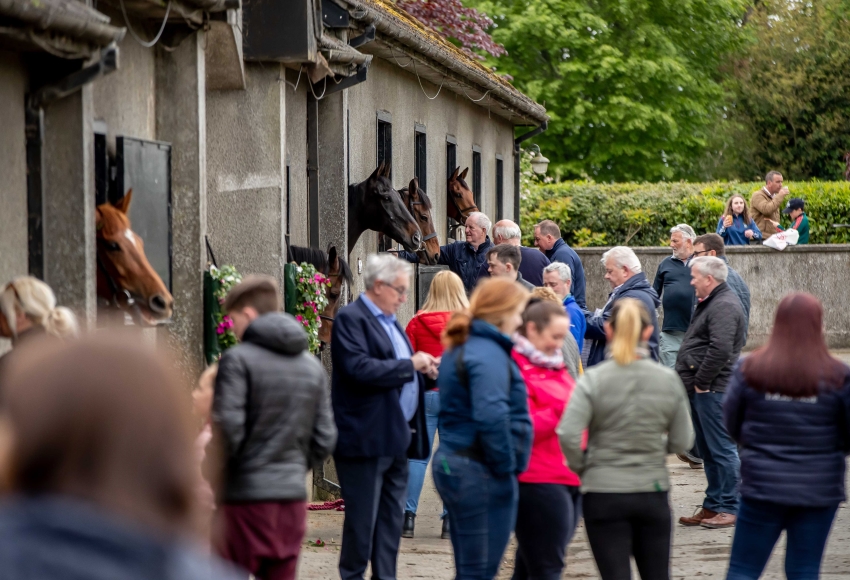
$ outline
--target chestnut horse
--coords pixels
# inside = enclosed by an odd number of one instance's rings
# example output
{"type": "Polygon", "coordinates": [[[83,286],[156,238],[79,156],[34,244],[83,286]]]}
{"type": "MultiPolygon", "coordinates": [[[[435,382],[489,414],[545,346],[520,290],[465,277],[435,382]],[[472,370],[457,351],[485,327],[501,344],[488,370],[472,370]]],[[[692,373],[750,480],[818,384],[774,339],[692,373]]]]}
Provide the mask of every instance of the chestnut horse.
{"type": "Polygon", "coordinates": [[[350,253],[364,231],[369,230],[383,233],[402,245],[409,251],[417,251],[422,249],[422,234],[416,221],[405,206],[401,194],[393,188],[390,178],[391,172],[390,165],[381,164],[365,181],[354,185],[349,185],[348,196],[349,221],[348,240],[348,248],[350,253]]]}
{"type": "Polygon", "coordinates": [[[409,186],[399,190],[406,207],[416,220],[423,235],[422,241],[424,248],[417,251],[420,263],[432,265],[437,264],[440,254],[440,246],[432,216],[432,205],[424,189],[419,187],[418,179],[414,178],[410,182],[409,186]]]}
{"type": "Polygon", "coordinates": [[[447,207],[447,215],[459,223],[465,225],[467,217],[472,213],[480,211],[475,202],[474,194],[465,181],[469,168],[464,169],[460,174],[460,168],[456,167],[449,178],[447,190],[448,194],[447,207]]]}
{"type": "Polygon", "coordinates": [[[353,278],[349,265],[338,253],[335,245],[330,245],[327,253],[318,249],[293,245],[289,247],[287,260],[298,264],[306,262],[314,266],[317,270],[330,279],[331,285],[325,288],[328,304],[320,315],[322,323],[320,328],[318,337],[321,343],[330,344],[333,323],[341,302],[342,293],[345,283],[351,285],[353,278]]]}
{"type": "Polygon", "coordinates": [[[138,325],[152,326],[171,317],[173,310],[173,299],[160,277],[151,266],[144,252],[143,240],[132,231],[127,214],[132,198],[132,189],[115,205],[103,204],[96,207],[97,295],[116,307],[130,314],[138,325]]]}

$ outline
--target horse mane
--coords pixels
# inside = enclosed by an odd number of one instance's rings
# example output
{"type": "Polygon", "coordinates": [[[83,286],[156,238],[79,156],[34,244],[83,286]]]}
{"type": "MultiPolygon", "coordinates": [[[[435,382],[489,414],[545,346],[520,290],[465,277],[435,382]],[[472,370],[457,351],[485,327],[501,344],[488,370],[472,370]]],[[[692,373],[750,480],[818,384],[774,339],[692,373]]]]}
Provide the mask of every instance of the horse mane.
{"type": "MultiPolygon", "coordinates": [[[[299,263],[305,262],[314,266],[320,272],[326,275],[330,272],[330,266],[327,253],[321,249],[309,247],[290,245],[287,260],[299,263]]],[[[353,274],[347,261],[338,254],[338,259],[340,266],[340,275],[350,284],[353,280],[353,274]]]]}

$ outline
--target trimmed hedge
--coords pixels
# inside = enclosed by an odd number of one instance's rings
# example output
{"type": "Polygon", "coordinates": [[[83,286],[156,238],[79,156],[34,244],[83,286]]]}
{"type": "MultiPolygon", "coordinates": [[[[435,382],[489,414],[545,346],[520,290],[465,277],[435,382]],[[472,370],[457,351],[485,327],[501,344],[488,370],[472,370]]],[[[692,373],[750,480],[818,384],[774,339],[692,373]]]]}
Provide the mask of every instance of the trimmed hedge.
{"type": "MultiPolygon", "coordinates": [[[[603,184],[584,181],[573,181],[554,184],[535,185],[522,197],[521,225],[525,245],[532,245],[533,225],[547,218],[558,223],[567,242],[575,247],[617,245],[644,246],[669,245],[669,229],[679,223],[688,223],[698,234],[714,232],[729,197],[735,194],[742,195],[749,201],[752,193],[762,187],[763,183],[718,182],[702,183],[627,183],[603,184]]],[[[810,222],[810,243],[850,243],[850,228],[833,228],[832,224],[850,224],[850,182],[785,182],[791,192],[789,197],[803,197],[810,222]]],[[[783,215],[782,223],[787,226],[789,219],[783,215]]]]}

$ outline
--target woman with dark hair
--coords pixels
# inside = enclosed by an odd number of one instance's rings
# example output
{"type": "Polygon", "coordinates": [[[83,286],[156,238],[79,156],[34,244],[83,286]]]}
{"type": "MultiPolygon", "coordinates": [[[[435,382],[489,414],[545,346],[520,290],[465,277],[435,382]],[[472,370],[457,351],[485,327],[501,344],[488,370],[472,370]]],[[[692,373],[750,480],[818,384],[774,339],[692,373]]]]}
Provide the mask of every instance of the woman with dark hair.
{"type": "Polygon", "coordinates": [[[11,495],[0,508],[0,578],[51,578],[99,580],[218,580],[244,578],[228,566],[203,554],[199,548],[202,532],[196,492],[199,478],[193,447],[188,395],[155,352],[118,337],[98,335],[74,342],[35,340],[21,347],[4,371],[3,403],[0,418],[0,480],[11,495]]]}
{"type": "Polygon", "coordinates": [[[515,534],[518,542],[513,580],[560,580],[565,564],[566,549],[573,535],[580,515],[581,497],[579,489],[580,479],[567,465],[561,452],[555,430],[576,384],[564,366],[562,347],[565,337],[570,337],[570,320],[561,302],[532,298],[523,315],[523,321],[514,339],[513,357],[525,381],[528,394],[528,405],[534,431],[532,450],[528,469],[519,476],[519,499],[515,534]]]}
{"type": "Polygon", "coordinates": [[[758,241],[762,239],[762,234],[755,222],[750,215],[746,200],[741,195],[734,195],[728,200],[723,214],[719,220],[716,232],[722,237],[726,245],[747,245],[753,240],[758,241]]]}
{"type": "Polygon", "coordinates": [[[850,450],[850,419],[847,414],[850,401],[850,368],[830,355],[822,331],[823,310],[819,301],[809,294],[800,293],[787,296],[779,304],[772,333],[767,345],[747,357],[736,369],[727,388],[724,404],[724,420],[729,433],[739,444],[741,463],[741,499],[727,580],[759,579],[782,530],[787,532],[785,569],[788,580],[818,579],[823,551],[839,504],[845,500],[845,458],[850,450]]]}

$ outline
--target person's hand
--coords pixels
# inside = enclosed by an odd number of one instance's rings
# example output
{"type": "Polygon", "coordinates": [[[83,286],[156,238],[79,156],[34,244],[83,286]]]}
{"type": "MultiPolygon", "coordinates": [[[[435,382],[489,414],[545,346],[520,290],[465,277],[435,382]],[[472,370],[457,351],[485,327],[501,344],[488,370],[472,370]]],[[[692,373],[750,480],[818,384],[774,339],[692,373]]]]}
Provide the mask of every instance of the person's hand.
{"type": "Polygon", "coordinates": [[[703,390],[696,386],[694,386],[694,389],[696,393],[703,394],[709,392],[708,390],[703,390]]]}
{"type": "Polygon", "coordinates": [[[779,195],[784,196],[788,195],[790,192],[787,186],[784,186],[780,189],[779,194],[779,195]]]}
{"type": "Polygon", "coordinates": [[[723,225],[727,228],[732,226],[733,222],[733,218],[731,215],[727,215],[724,219],[723,225]]]}
{"type": "Polygon", "coordinates": [[[773,223],[774,227],[778,227],[780,226],[780,222],[772,220],[768,218],[768,220],[772,225],[773,223]]]}
{"type": "Polygon", "coordinates": [[[424,374],[436,371],[436,358],[427,353],[419,351],[414,354],[411,358],[415,370],[424,374]]]}
{"type": "Polygon", "coordinates": [[[751,230],[747,229],[744,234],[747,239],[752,239],[754,235],[754,232],[751,230]]]}

